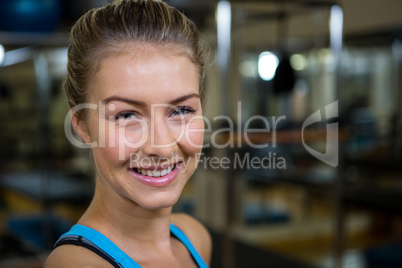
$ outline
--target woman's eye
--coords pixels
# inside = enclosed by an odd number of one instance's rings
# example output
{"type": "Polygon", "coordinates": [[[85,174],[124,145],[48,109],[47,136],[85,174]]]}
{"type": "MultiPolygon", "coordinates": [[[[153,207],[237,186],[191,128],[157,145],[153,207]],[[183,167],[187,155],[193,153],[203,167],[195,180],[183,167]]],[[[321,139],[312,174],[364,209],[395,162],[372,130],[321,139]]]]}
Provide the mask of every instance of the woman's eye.
{"type": "Polygon", "coordinates": [[[134,114],[136,113],[130,112],[124,112],[120,113],[115,116],[115,120],[128,120],[137,118],[138,117],[134,114]]]}
{"type": "Polygon", "coordinates": [[[196,111],[190,107],[186,106],[180,106],[182,107],[177,107],[172,111],[171,116],[183,115],[189,113],[193,113],[196,111]]]}

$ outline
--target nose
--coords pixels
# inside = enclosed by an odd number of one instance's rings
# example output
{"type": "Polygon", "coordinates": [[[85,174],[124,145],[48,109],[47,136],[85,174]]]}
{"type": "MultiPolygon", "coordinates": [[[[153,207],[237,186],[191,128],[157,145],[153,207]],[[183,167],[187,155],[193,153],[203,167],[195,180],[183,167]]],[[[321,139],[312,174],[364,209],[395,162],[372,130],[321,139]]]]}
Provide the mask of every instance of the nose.
{"type": "Polygon", "coordinates": [[[174,128],[171,127],[166,119],[162,116],[155,116],[151,122],[148,126],[148,138],[142,149],[143,153],[149,157],[164,157],[168,158],[172,156],[176,152],[178,148],[177,141],[177,134],[174,128]]]}

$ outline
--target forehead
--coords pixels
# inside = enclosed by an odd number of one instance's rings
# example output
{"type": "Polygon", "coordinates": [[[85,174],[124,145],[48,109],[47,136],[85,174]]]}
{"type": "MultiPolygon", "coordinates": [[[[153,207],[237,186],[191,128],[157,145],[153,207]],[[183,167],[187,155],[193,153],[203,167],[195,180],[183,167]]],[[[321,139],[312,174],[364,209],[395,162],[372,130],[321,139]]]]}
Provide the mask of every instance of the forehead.
{"type": "Polygon", "coordinates": [[[123,96],[141,98],[145,101],[150,98],[155,101],[163,101],[163,97],[172,97],[184,94],[199,93],[199,82],[198,75],[195,64],[189,58],[186,54],[155,47],[143,47],[135,49],[129,50],[126,49],[122,52],[110,54],[103,59],[101,63],[98,71],[94,78],[91,96],[92,94],[95,99],[89,98],[96,101],[100,98],[119,94],[123,96]]]}

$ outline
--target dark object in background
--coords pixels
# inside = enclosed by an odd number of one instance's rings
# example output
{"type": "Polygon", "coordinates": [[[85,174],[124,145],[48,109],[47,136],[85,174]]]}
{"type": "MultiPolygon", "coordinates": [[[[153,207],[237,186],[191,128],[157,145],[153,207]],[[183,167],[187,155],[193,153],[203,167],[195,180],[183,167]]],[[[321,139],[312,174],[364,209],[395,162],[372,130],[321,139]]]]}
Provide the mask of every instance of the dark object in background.
{"type": "MultiPolygon", "coordinates": [[[[233,240],[234,246],[234,268],[296,268],[316,268],[316,267],[282,255],[282,254],[267,250],[262,249],[252,245],[248,244],[235,240],[233,240]]],[[[224,237],[220,234],[212,230],[209,230],[212,237],[213,245],[213,252],[210,267],[223,267],[223,258],[224,254],[223,249],[224,241],[224,237]]]]}
{"type": "Polygon", "coordinates": [[[0,238],[0,262],[9,259],[21,258],[28,257],[32,257],[36,255],[38,253],[36,249],[33,248],[28,244],[16,237],[10,234],[3,234],[0,238]]]}
{"type": "Polygon", "coordinates": [[[402,248],[402,243],[393,243],[385,246],[368,249],[364,254],[365,259],[368,267],[373,268],[380,268],[384,267],[391,268],[398,268],[402,267],[402,254],[401,256],[402,248]]]}
{"type": "Polygon", "coordinates": [[[296,81],[296,77],[293,68],[292,68],[290,63],[289,56],[285,54],[280,61],[276,70],[275,75],[273,79],[273,89],[275,94],[287,93],[291,91],[294,87],[294,85],[296,81]]]}
{"type": "Polygon", "coordinates": [[[55,30],[61,21],[60,5],[58,0],[0,0],[0,31],[34,32],[50,32],[55,30]]]}
{"type": "Polygon", "coordinates": [[[14,216],[7,220],[8,229],[11,234],[22,242],[27,244],[32,248],[38,251],[45,249],[52,246],[55,242],[61,235],[69,230],[73,224],[65,220],[60,219],[48,213],[45,217],[48,219],[44,219],[44,216],[39,214],[30,215],[14,216]],[[44,233],[50,231],[49,234],[44,233]],[[50,241],[46,241],[47,238],[50,241]],[[49,237],[45,236],[49,235],[49,237]]]}
{"type": "Polygon", "coordinates": [[[1,83],[0,86],[0,100],[10,100],[11,98],[11,89],[8,87],[9,86],[3,83],[1,83]]]}

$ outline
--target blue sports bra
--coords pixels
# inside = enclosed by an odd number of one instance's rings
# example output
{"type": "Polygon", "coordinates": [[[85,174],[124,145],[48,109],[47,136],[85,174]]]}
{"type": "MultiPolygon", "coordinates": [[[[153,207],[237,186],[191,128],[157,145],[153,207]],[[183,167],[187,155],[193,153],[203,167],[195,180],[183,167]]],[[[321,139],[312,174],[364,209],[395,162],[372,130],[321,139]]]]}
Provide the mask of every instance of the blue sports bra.
{"type": "MultiPolygon", "coordinates": [[[[54,248],[66,244],[71,244],[84,247],[99,255],[115,267],[126,268],[140,268],[142,267],[138,264],[125,253],[110,240],[105,236],[99,232],[89,227],[76,224],[69,231],[61,236],[56,242],[54,248]]],[[[200,268],[208,268],[208,266],[199,254],[185,234],[177,227],[171,223],[170,228],[171,233],[184,244],[192,256],[194,260],[200,268]]]]}

